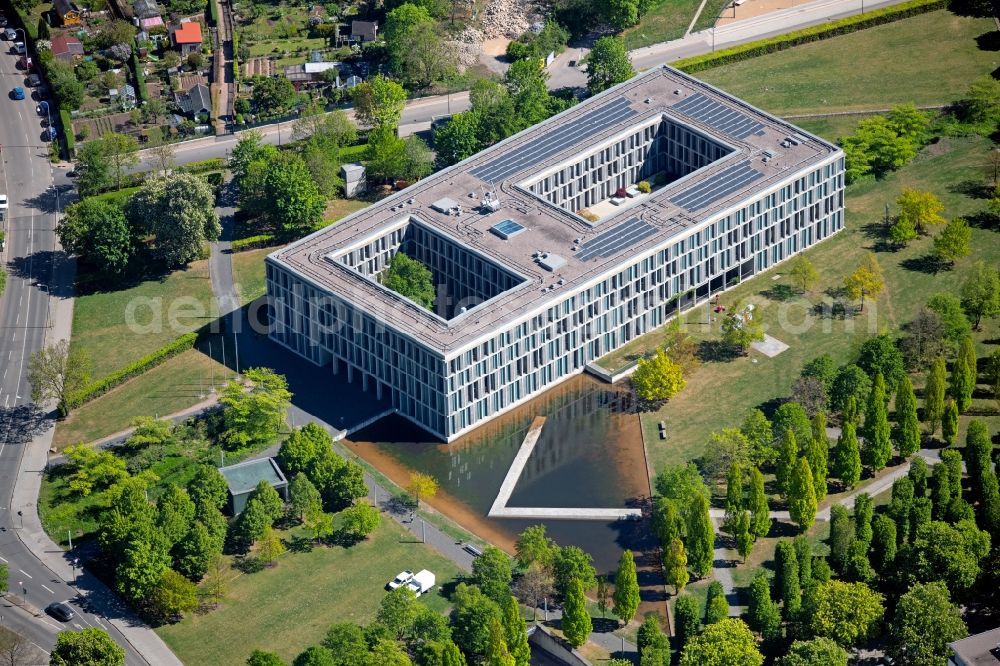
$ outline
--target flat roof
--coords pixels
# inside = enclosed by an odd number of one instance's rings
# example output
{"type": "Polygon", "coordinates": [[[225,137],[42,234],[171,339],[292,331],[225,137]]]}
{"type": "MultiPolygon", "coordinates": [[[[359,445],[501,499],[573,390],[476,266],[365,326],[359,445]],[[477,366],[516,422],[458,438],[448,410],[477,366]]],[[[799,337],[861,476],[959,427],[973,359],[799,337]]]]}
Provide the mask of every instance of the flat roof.
{"type": "Polygon", "coordinates": [[[842,154],[838,147],[664,64],[581,103],[288,246],[270,254],[267,260],[372,315],[446,358],[484,337],[554,304],[641,253],[671,244],[703,222],[708,221],[764,191],[842,154]],[[615,143],[639,126],[656,123],[661,117],[692,128],[733,150],[726,156],[620,208],[594,224],[539,198],[518,185],[558,168],[566,161],[615,143]],[[522,284],[447,321],[367,279],[349,267],[325,258],[404,221],[414,218],[458,243],[484,255],[509,270],[527,278],[522,284]],[[486,215],[476,210],[484,191],[494,190],[502,203],[499,210],[486,215]],[[526,230],[504,239],[489,230],[509,218],[526,230]],[[566,260],[552,271],[542,267],[537,259],[546,253],[566,260]],[[460,209],[441,213],[447,203],[454,203],[460,209]]]}
{"type": "Polygon", "coordinates": [[[956,655],[965,661],[959,662],[971,666],[997,666],[1000,662],[1000,626],[998,628],[974,635],[949,644],[956,655]]]}
{"type": "Polygon", "coordinates": [[[226,480],[231,494],[234,496],[252,492],[262,479],[275,487],[281,487],[288,484],[276,462],[272,457],[251,460],[218,469],[226,480]]]}

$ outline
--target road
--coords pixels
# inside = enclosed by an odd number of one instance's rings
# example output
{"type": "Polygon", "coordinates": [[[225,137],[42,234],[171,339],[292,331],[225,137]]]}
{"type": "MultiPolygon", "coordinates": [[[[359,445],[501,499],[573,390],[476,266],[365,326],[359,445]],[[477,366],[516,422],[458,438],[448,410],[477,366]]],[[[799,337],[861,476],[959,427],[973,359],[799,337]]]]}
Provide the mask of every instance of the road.
{"type": "MultiPolygon", "coordinates": [[[[31,99],[16,101],[8,96],[13,86],[24,86],[24,75],[15,68],[15,57],[6,52],[0,55],[0,87],[7,99],[0,100],[0,152],[3,163],[4,179],[0,181],[11,202],[5,223],[6,247],[1,256],[8,274],[6,290],[0,301],[0,482],[0,562],[8,564],[10,596],[0,606],[3,622],[27,636],[40,650],[50,650],[60,629],[102,626],[122,645],[130,645],[106,618],[84,610],[92,602],[45,565],[26,546],[17,533],[24,525],[17,513],[34,513],[34,507],[13,499],[15,483],[27,446],[33,437],[51,426],[32,406],[26,374],[29,356],[44,345],[54,299],[50,287],[59,298],[70,297],[71,282],[64,280],[62,286],[55,286],[55,275],[66,276],[67,259],[57,250],[54,229],[62,195],[71,188],[62,171],[50,167],[47,144],[41,139],[42,125],[31,99]],[[78,613],[70,623],[60,623],[39,611],[52,602],[69,600],[78,613]],[[32,613],[13,607],[11,599],[20,600],[32,613]]],[[[130,650],[127,663],[136,666],[147,663],[130,650]]],[[[81,590],[89,587],[81,572],[81,590]]]]}
{"type": "MultiPolygon", "coordinates": [[[[630,53],[635,69],[642,70],[680,59],[814,25],[859,13],[863,5],[865,12],[899,3],[905,0],[815,0],[810,3],[722,26],[715,30],[706,30],[691,34],[684,38],[634,50],[630,53]]],[[[468,92],[420,98],[408,101],[399,126],[401,136],[429,130],[431,120],[435,117],[466,111],[470,106],[468,92]]],[[[181,164],[228,156],[238,139],[238,135],[225,135],[188,141],[175,145],[175,160],[181,164]]],[[[568,63],[580,61],[588,49],[570,48],[557,58],[549,68],[548,88],[579,87],[586,84],[586,72],[568,63]]],[[[277,146],[292,139],[293,120],[260,127],[265,143],[277,146]]],[[[146,150],[140,154],[141,160],[135,171],[149,171],[156,168],[156,158],[146,150]]],[[[353,117],[353,110],[347,109],[348,114],[353,117]]]]}

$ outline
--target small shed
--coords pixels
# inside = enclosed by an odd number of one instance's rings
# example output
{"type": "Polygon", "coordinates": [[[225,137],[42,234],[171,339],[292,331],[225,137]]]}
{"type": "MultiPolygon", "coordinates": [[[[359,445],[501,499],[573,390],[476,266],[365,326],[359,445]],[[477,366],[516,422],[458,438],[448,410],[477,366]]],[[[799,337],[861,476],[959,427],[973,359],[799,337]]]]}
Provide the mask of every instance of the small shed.
{"type": "Polygon", "coordinates": [[[52,38],[51,43],[51,50],[52,54],[55,58],[65,62],[72,62],[85,56],[85,51],[82,43],[77,37],[70,35],[60,35],[52,38]]]}
{"type": "Polygon", "coordinates": [[[341,166],[342,176],[344,181],[345,197],[353,197],[366,191],[367,189],[367,184],[365,167],[359,163],[348,163],[341,166]]]}
{"type": "Polygon", "coordinates": [[[53,4],[53,9],[59,19],[61,25],[74,25],[79,23],[82,17],[82,12],[78,5],[72,0],[56,0],[53,4]]]}
{"type": "Polygon", "coordinates": [[[201,24],[196,21],[186,21],[173,28],[170,33],[171,43],[173,47],[179,50],[184,55],[201,50],[202,40],[201,24]]]}
{"type": "Polygon", "coordinates": [[[218,469],[228,483],[230,501],[230,509],[233,515],[239,515],[244,509],[248,499],[260,481],[265,480],[273,487],[287,500],[288,496],[287,491],[288,483],[277,463],[272,457],[251,460],[218,469]]]}
{"type": "Polygon", "coordinates": [[[351,39],[360,42],[372,42],[377,40],[377,31],[378,27],[377,22],[367,21],[353,20],[351,24],[351,39]]]}

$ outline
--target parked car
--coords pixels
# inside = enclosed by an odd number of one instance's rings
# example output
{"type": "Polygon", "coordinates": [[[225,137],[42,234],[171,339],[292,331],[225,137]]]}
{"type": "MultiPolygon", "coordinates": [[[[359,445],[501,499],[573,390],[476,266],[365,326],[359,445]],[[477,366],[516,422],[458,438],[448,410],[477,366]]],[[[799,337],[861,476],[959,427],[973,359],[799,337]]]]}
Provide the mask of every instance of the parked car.
{"type": "Polygon", "coordinates": [[[64,602],[56,602],[49,604],[46,608],[46,612],[55,618],[65,622],[72,620],[75,616],[75,613],[71,607],[64,602]]]}
{"type": "Polygon", "coordinates": [[[27,85],[30,87],[38,87],[41,83],[41,79],[38,74],[31,73],[27,78],[27,85]]]}
{"type": "Polygon", "coordinates": [[[427,592],[434,587],[436,580],[435,574],[428,570],[424,569],[413,576],[411,580],[407,583],[407,587],[418,597],[427,592]]]}
{"type": "Polygon", "coordinates": [[[48,126],[43,132],[43,139],[49,141],[55,141],[58,137],[58,132],[55,126],[48,126]]]}
{"type": "Polygon", "coordinates": [[[12,53],[19,55],[26,55],[26,47],[24,42],[16,41],[13,45],[13,49],[12,53]]]}
{"type": "Polygon", "coordinates": [[[44,100],[39,102],[36,106],[36,112],[41,116],[46,116],[49,110],[49,106],[47,101],[44,100]]]}
{"type": "Polygon", "coordinates": [[[8,22],[7,18],[5,16],[1,15],[0,16],[0,28],[4,28],[7,26],[8,22]]]}
{"type": "Polygon", "coordinates": [[[14,100],[24,100],[26,97],[24,89],[19,86],[17,86],[12,89],[11,95],[14,100]]]}
{"type": "Polygon", "coordinates": [[[17,34],[15,30],[11,28],[5,28],[3,35],[6,40],[11,41],[16,40],[17,34]]]}
{"type": "Polygon", "coordinates": [[[410,582],[414,575],[412,571],[404,570],[397,575],[393,580],[387,583],[387,588],[390,590],[394,590],[401,586],[405,585],[410,582]]]}

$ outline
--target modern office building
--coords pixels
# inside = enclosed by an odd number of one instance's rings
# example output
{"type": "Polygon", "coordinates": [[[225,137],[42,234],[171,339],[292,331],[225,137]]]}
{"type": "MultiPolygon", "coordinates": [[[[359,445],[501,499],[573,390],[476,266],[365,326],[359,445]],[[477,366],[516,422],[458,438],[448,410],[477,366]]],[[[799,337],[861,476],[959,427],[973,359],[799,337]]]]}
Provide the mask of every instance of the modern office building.
{"type": "Polygon", "coordinates": [[[399,414],[448,442],[579,372],[589,363],[665,323],[676,311],[772,266],[839,231],[843,225],[844,155],[837,147],[665,65],[642,74],[268,256],[267,283],[272,315],[271,337],[330,372],[342,372],[380,395],[388,394],[399,414]],[[437,288],[435,306],[429,310],[379,284],[394,253],[402,251],[429,267],[437,288]]]}

